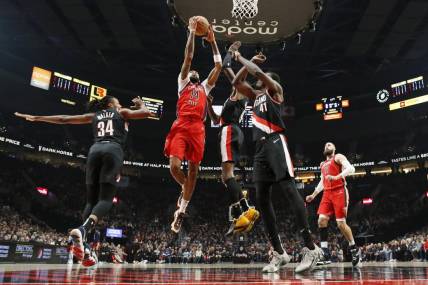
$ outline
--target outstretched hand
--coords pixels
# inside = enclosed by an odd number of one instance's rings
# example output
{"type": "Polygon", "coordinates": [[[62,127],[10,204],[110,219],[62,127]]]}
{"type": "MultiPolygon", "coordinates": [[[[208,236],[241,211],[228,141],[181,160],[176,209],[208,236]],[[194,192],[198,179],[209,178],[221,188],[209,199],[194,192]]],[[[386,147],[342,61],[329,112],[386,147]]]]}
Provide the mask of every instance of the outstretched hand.
{"type": "Polygon", "coordinates": [[[144,102],[143,101],[140,96],[138,96],[131,100],[135,104],[130,107],[132,110],[139,109],[143,106],[145,106],[144,102]]]}
{"type": "Polygon", "coordinates": [[[233,57],[235,60],[239,60],[238,59],[241,55],[239,51],[234,51],[233,53],[233,57]]]}
{"type": "Polygon", "coordinates": [[[36,120],[35,116],[27,114],[23,114],[18,112],[13,113],[15,114],[15,116],[22,118],[28,121],[36,121],[36,120]]]}
{"type": "Polygon", "coordinates": [[[234,53],[236,51],[238,51],[241,46],[241,42],[240,41],[236,41],[232,43],[232,46],[231,44],[228,50],[229,52],[234,53]]]}
{"type": "Polygon", "coordinates": [[[207,36],[202,38],[205,40],[206,40],[206,41],[211,43],[215,41],[215,37],[213,29],[211,25],[210,25],[208,29],[207,36]]]}
{"type": "Polygon", "coordinates": [[[261,52],[257,54],[258,55],[252,56],[254,57],[250,60],[257,64],[259,65],[260,64],[264,63],[266,60],[266,56],[261,52]]]}
{"type": "Polygon", "coordinates": [[[193,17],[189,18],[189,23],[188,28],[190,32],[195,32],[196,30],[198,18],[196,15],[195,17],[193,17]]]}

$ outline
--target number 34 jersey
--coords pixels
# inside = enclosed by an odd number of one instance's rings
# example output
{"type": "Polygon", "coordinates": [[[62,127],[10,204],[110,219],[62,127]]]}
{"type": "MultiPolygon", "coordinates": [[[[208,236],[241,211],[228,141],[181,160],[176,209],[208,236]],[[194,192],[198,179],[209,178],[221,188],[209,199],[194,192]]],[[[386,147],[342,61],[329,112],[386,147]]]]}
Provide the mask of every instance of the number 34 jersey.
{"type": "Polygon", "coordinates": [[[94,142],[107,141],[115,142],[121,145],[125,144],[128,132],[128,123],[121,115],[116,109],[112,108],[96,112],[94,116],[92,121],[92,125],[94,137],[94,142]]]}
{"type": "Polygon", "coordinates": [[[273,133],[281,133],[285,131],[285,124],[281,116],[282,112],[283,104],[274,100],[266,91],[260,93],[256,98],[254,102],[253,109],[253,140],[257,141],[264,137],[273,133]]]}

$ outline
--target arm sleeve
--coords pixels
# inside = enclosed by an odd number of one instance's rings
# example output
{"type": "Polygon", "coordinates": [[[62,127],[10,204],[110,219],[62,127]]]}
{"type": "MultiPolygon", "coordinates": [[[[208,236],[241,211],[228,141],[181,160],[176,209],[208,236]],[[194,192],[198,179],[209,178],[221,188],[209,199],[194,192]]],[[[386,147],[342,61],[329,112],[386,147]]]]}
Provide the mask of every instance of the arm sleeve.
{"type": "Polygon", "coordinates": [[[355,172],[355,170],[354,166],[351,165],[349,161],[345,159],[346,160],[342,161],[342,173],[341,171],[340,176],[342,176],[344,178],[349,175],[355,172]]]}
{"type": "Polygon", "coordinates": [[[190,81],[190,79],[188,75],[183,81],[181,78],[181,72],[178,76],[178,93],[180,93],[184,88],[190,81]]]}
{"type": "Polygon", "coordinates": [[[214,87],[215,86],[208,85],[208,79],[206,79],[202,82],[202,86],[204,87],[207,97],[211,91],[214,87]]]}
{"type": "Polygon", "coordinates": [[[323,179],[324,179],[322,175],[321,174],[321,178],[318,184],[315,189],[314,193],[317,195],[322,191],[323,191],[323,179]]]}

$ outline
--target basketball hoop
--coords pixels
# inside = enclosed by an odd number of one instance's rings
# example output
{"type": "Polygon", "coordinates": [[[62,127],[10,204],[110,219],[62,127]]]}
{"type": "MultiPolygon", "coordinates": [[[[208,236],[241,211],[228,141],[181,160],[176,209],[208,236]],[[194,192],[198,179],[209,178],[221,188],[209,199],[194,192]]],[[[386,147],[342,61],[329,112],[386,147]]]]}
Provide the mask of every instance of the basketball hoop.
{"type": "Polygon", "coordinates": [[[248,19],[254,18],[258,13],[258,9],[257,4],[258,4],[258,0],[233,0],[233,8],[231,12],[232,13],[232,17],[243,19],[245,18],[248,19]]]}

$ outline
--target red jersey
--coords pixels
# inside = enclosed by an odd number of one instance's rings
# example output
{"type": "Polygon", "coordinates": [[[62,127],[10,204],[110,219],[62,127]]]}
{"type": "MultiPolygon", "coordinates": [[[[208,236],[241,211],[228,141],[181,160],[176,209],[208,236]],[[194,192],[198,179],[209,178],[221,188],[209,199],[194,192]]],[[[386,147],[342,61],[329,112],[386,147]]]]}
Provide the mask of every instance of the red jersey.
{"type": "Polygon", "coordinates": [[[341,173],[342,169],[341,165],[338,164],[335,160],[335,156],[331,157],[333,158],[327,160],[322,163],[320,167],[323,178],[323,187],[325,191],[334,190],[339,188],[343,188],[345,186],[346,182],[344,178],[338,180],[330,181],[327,178],[328,175],[335,176],[339,175],[341,173]]]}
{"type": "Polygon", "coordinates": [[[206,80],[200,84],[195,84],[191,82],[189,78],[181,80],[181,75],[179,75],[178,82],[178,94],[179,98],[177,104],[177,116],[179,119],[185,117],[195,118],[204,121],[206,116],[207,108],[207,97],[213,86],[209,86],[206,80]]]}

